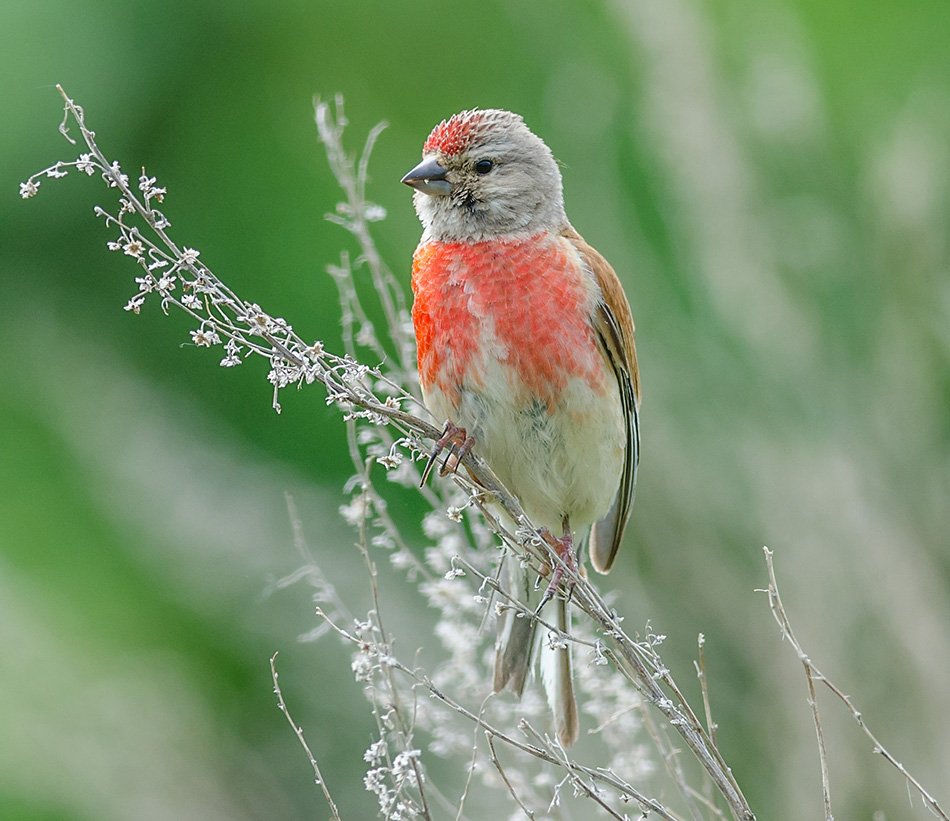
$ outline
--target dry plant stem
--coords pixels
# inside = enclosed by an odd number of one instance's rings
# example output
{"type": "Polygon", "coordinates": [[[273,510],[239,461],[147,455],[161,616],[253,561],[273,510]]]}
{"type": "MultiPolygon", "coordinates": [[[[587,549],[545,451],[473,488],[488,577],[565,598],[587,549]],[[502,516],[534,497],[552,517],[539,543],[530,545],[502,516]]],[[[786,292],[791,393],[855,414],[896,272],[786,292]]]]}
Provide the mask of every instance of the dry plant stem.
{"type": "Polygon", "coordinates": [[[822,793],[824,812],[826,821],[834,821],[831,798],[830,785],[830,779],[824,735],[817,703],[817,698],[813,675],[811,669],[805,664],[805,671],[808,693],[808,701],[811,706],[818,750],[822,784],[822,793]]]}
{"type": "MultiPolygon", "coordinates": [[[[381,401],[372,384],[394,384],[377,369],[362,365],[352,356],[338,357],[325,352],[321,343],[306,344],[284,321],[271,318],[257,306],[243,301],[197,259],[197,252],[179,248],[166,233],[167,219],[153,208],[147,191],[139,198],[119,169],[98,149],[94,133],[86,127],[82,110],[59,88],[65,102],[63,133],[70,118],[76,123],[96,169],[121,195],[122,208],[116,216],[97,208],[97,213],[121,231],[118,247],[137,260],[146,273],[140,280],[140,305],[151,292],[161,295],[163,309],[174,306],[200,322],[202,328],[224,337],[246,356],[255,353],[271,361],[275,398],[279,387],[319,381],[327,388],[328,402],[343,408],[347,422],[359,417],[378,427],[392,424],[410,450],[419,451],[423,440],[436,441],[441,429],[399,407],[400,402],[418,402],[404,390],[381,401]],[[140,216],[154,236],[145,236],[139,228],[125,223],[125,214],[140,216]],[[190,292],[176,291],[175,276],[155,275],[167,266],[166,274],[177,274],[190,292]]],[[[518,527],[516,535],[492,526],[513,553],[562,569],[575,606],[586,613],[612,644],[609,655],[640,693],[665,716],[703,767],[735,817],[746,821],[755,818],[727,765],[656,652],[631,638],[621,627],[621,618],[605,603],[591,582],[567,566],[528,520],[519,503],[475,453],[466,454],[454,479],[492,523],[498,520],[486,507],[487,500],[504,511],[518,527]]],[[[381,294],[393,295],[383,308],[396,329],[406,313],[396,296],[400,291],[374,251],[363,214],[354,206],[338,220],[356,236],[381,294]]],[[[348,195],[352,204],[360,200],[366,177],[366,157],[355,170],[339,147],[339,121],[334,126],[328,107],[317,108],[318,128],[344,179],[358,178],[348,195]]],[[[675,817],[647,799],[644,806],[668,819],[675,817]]],[[[607,783],[632,795],[636,794],[624,782],[607,778],[607,783]]],[[[404,341],[398,340],[397,368],[404,366],[404,341]]],[[[363,493],[375,494],[370,481],[364,481],[363,493]]],[[[353,430],[349,430],[350,445],[359,453],[353,430]]],[[[411,734],[411,726],[400,717],[402,732],[411,734]]],[[[196,340],[196,344],[210,346],[216,343],[196,340]]],[[[545,759],[560,765],[557,756],[545,759]]],[[[469,719],[479,723],[479,717],[469,714],[469,719]]],[[[366,143],[370,148],[378,131],[366,143]]],[[[591,773],[579,767],[574,773],[591,773]]]]}
{"type": "Polygon", "coordinates": [[[320,786],[335,821],[341,821],[337,806],[332,798],[316,759],[306,742],[302,728],[294,721],[284,700],[278,681],[278,674],[276,668],[276,659],[278,654],[276,651],[270,659],[270,666],[274,688],[279,708],[292,728],[300,743],[307,755],[314,772],[316,783],[320,786]]]}
{"type": "Polygon", "coordinates": [[[338,95],[335,99],[335,116],[331,116],[329,106],[321,103],[319,99],[314,100],[315,119],[319,137],[323,145],[333,173],[347,196],[347,212],[343,214],[327,214],[328,219],[344,227],[355,236],[363,252],[363,259],[369,268],[376,292],[379,294],[388,326],[393,334],[397,350],[397,362],[403,376],[411,376],[414,351],[414,347],[407,330],[408,314],[402,289],[383,261],[370,234],[365,209],[359,205],[366,201],[365,192],[368,175],[368,164],[375,142],[386,126],[385,122],[378,124],[370,131],[356,167],[342,148],[342,133],[347,124],[343,111],[343,99],[338,95]]]}
{"type": "Polygon", "coordinates": [[[936,800],[923,786],[881,743],[867,726],[862,715],[850,698],[836,685],[824,676],[807,655],[795,636],[780,596],[773,563],[773,552],[764,546],[763,550],[768,573],[769,584],[767,590],[770,609],[781,631],[782,635],[794,649],[805,670],[810,705],[815,726],[821,766],[823,801],[826,818],[832,819],[827,761],[822,728],[817,703],[815,682],[823,683],[847,708],[858,725],[873,745],[873,752],[878,753],[905,777],[909,788],[913,788],[933,815],[945,821],[950,821],[947,814],[936,800]]]}
{"type": "Polygon", "coordinates": [[[703,634],[699,634],[697,642],[698,654],[698,659],[695,665],[698,679],[700,683],[705,715],[707,731],[711,741],[714,745],[717,743],[716,734],[718,727],[714,721],[712,716],[711,701],[709,696],[708,681],[706,673],[704,649],[705,643],[705,638],[703,634]]]}
{"type": "MultiPolygon", "coordinates": [[[[292,530],[294,546],[301,560],[302,564],[297,570],[285,577],[276,581],[274,585],[275,590],[285,588],[306,577],[315,589],[315,601],[325,607],[329,605],[332,609],[335,618],[348,623],[355,621],[350,611],[315,561],[307,545],[304,533],[304,527],[300,517],[292,493],[285,491],[285,501],[292,530]]],[[[299,641],[313,641],[330,629],[326,624],[321,622],[316,631],[311,631],[300,638],[299,641]]]]}
{"type": "Polygon", "coordinates": [[[718,807],[710,797],[702,794],[687,784],[686,789],[690,797],[701,804],[711,815],[706,817],[713,817],[719,819],[725,819],[726,817],[722,810],[718,807]]]}
{"type": "Polygon", "coordinates": [[[772,553],[766,549],[766,560],[769,570],[769,586],[768,590],[771,611],[782,629],[784,635],[795,649],[804,668],[808,692],[808,699],[816,734],[821,775],[823,807],[826,821],[834,821],[830,790],[830,780],[826,749],[814,681],[814,669],[795,638],[780,599],[772,565],[772,553]]]}
{"type": "MultiPolygon", "coordinates": [[[[463,811],[465,802],[470,790],[478,756],[478,749],[477,738],[480,725],[476,724],[473,729],[473,736],[472,755],[464,788],[459,800],[459,804],[455,819],[455,821],[460,821],[464,818],[463,811]]],[[[494,694],[490,694],[483,700],[479,717],[482,718],[482,712],[494,694]]]]}
{"type": "Polygon", "coordinates": [[[702,821],[702,814],[694,799],[694,793],[687,783],[685,775],[679,761],[681,750],[677,748],[671,743],[664,726],[658,726],[653,714],[649,709],[647,703],[643,702],[639,707],[643,726],[652,740],[657,751],[662,756],[663,766],[667,773],[683,798],[687,809],[693,821],[702,821]]]}
{"type": "Polygon", "coordinates": [[[504,769],[497,754],[494,744],[494,738],[492,734],[486,731],[485,736],[490,752],[490,758],[491,762],[497,771],[512,798],[525,815],[530,821],[534,821],[535,817],[534,813],[528,809],[519,797],[504,769]]]}
{"type": "MultiPolygon", "coordinates": [[[[697,638],[698,660],[694,663],[700,685],[705,715],[707,732],[714,747],[718,745],[716,732],[718,728],[712,717],[711,699],[709,693],[708,677],[706,672],[705,659],[705,636],[701,632],[697,638]]],[[[704,784],[704,797],[708,803],[712,804],[712,792],[713,786],[707,777],[704,784]]]]}

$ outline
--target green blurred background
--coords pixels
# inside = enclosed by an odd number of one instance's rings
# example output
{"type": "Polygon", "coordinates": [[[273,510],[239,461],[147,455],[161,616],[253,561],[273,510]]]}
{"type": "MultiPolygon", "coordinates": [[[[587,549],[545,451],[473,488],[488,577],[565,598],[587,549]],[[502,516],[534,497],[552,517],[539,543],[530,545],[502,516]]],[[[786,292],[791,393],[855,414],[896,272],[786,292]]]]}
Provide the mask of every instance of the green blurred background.
{"type": "MultiPolygon", "coordinates": [[[[800,667],[767,613],[761,545],[774,548],[783,595],[801,639],[820,667],[852,695],[887,747],[949,806],[950,738],[950,270],[950,14],[945,1],[659,0],[488,2],[184,2],[9,0],[0,6],[3,173],[0,202],[0,413],[0,817],[29,819],[320,818],[328,815],[301,750],[274,705],[267,658],[280,649],[281,682],[346,818],[372,818],[376,804],[360,783],[372,726],[338,642],[298,643],[316,623],[305,584],[274,592],[274,582],[300,566],[283,495],[292,492],[315,557],[357,612],[368,607],[358,558],[336,511],[349,470],[340,420],[316,388],[283,395],[284,414],[274,415],[262,364],[221,370],[215,356],[186,347],[188,324],[149,305],[139,318],[120,310],[134,290],[131,262],[110,254],[91,206],[111,203],[97,179],[46,180],[36,200],[20,201],[16,183],[56,160],[76,156],[59,135],[58,81],[82,104],[103,148],[134,174],[141,163],[171,191],[164,205],[178,243],[192,247],[239,293],[338,348],[335,290],[323,271],[349,243],[323,216],[338,199],[312,125],[311,95],[345,94],[353,148],[377,120],[390,122],[374,157],[369,195],[390,213],[375,234],[394,271],[405,271],[420,230],[399,177],[415,162],[430,126],[462,107],[498,106],[520,111],[563,162],[568,211],[577,228],[617,266],[635,311],[644,392],[641,484],[628,545],[606,587],[618,589],[628,625],[651,625],[668,636],[664,658],[691,691],[696,634],[703,632],[721,746],[761,818],[806,819],[821,816],[817,759],[800,667]]],[[[840,819],[929,817],[840,709],[824,700],[835,808],[840,819]]],[[[411,587],[393,582],[385,594],[410,616],[408,645],[429,643],[427,615],[411,587]]]]}

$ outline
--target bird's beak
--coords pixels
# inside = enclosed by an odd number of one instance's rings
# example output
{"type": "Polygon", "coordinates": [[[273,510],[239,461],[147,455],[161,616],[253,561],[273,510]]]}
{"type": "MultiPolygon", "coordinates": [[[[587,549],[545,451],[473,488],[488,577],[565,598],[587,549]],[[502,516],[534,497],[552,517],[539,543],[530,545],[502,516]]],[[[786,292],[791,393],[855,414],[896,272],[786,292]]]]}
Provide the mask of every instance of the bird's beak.
{"type": "Polygon", "coordinates": [[[400,181],[405,184],[423,193],[434,196],[443,196],[451,193],[452,187],[446,178],[447,170],[439,164],[435,157],[428,157],[406,174],[400,181]]]}

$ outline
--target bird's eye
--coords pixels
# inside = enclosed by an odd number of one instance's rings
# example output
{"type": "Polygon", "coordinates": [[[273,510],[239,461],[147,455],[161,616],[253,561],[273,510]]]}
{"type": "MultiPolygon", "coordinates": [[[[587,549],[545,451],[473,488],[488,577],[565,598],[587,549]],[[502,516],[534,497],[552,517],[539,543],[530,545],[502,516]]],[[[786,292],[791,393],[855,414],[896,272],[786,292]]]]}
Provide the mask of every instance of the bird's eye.
{"type": "Polygon", "coordinates": [[[480,175],[484,175],[488,173],[493,169],[494,165],[493,161],[487,159],[483,159],[476,162],[474,166],[475,171],[480,175]]]}

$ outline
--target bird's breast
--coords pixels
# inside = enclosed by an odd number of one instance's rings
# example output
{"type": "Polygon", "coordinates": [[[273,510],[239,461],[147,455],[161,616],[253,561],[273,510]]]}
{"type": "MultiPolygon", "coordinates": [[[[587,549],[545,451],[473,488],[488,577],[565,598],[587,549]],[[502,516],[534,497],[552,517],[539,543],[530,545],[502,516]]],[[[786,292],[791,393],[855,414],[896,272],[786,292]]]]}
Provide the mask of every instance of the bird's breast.
{"type": "Polygon", "coordinates": [[[500,370],[514,401],[554,404],[570,379],[580,379],[596,391],[606,390],[608,373],[590,321],[598,297],[597,288],[571,244],[556,236],[544,235],[516,241],[468,243],[427,242],[418,248],[414,257],[412,284],[414,294],[413,317],[418,346],[418,365],[423,388],[436,385],[457,402],[457,391],[485,389],[485,380],[500,370]]]}

